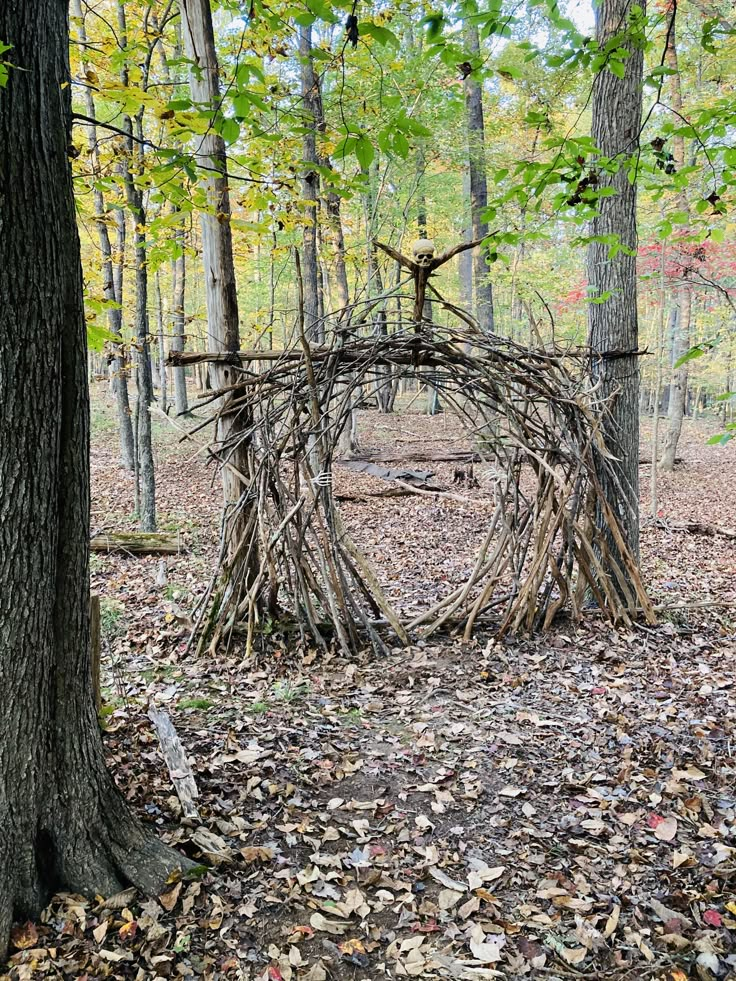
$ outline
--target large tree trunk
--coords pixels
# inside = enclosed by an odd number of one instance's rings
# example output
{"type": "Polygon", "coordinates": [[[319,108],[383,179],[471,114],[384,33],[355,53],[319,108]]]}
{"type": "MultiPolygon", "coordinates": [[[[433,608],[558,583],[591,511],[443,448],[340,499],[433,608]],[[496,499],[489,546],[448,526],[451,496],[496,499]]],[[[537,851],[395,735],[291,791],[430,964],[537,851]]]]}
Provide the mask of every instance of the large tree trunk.
{"type": "MultiPolygon", "coordinates": [[[[115,346],[115,355],[112,364],[121,450],[121,464],[128,470],[134,469],[134,443],[127,381],[128,377],[127,360],[122,342],[122,312],[120,304],[108,308],[108,322],[110,331],[121,339],[121,343],[115,346]]],[[[96,179],[92,183],[94,211],[100,248],[103,294],[106,301],[113,304],[121,303],[117,296],[113,266],[112,249],[108,228],[104,196],[99,182],[100,168],[100,159],[95,125],[91,124],[87,127],[91,166],[96,179]]],[[[86,28],[80,0],[72,0],[71,11],[77,22],[77,33],[81,49],[80,65],[83,73],[86,69],[85,49],[87,44],[86,28]]],[[[92,86],[85,84],[84,91],[87,115],[92,119],[97,118],[92,86]]]]}
{"type": "MultiPolygon", "coordinates": [[[[470,72],[464,80],[468,150],[470,205],[472,228],[472,240],[483,238],[489,233],[488,224],[484,217],[488,204],[482,88],[474,72],[470,72]]],[[[493,294],[485,251],[480,245],[473,252],[473,274],[475,293],[475,314],[481,330],[485,333],[491,333],[494,329],[493,294]]],[[[469,18],[464,24],[465,46],[474,58],[480,61],[480,44],[477,24],[469,18]]]]}
{"type": "MultiPolygon", "coordinates": [[[[668,422],[660,466],[665,471],[673,471],[686,408],[689,370],[686,364],[674,368],[669,391],[668,422]]],[[[690,285],[685,282],[678,286],[676,304],[678,313],[673,334],[672,355],[673,365],[688,351],[691,322],[692,295],[690,285]]],[[[671,2],[667,7],[668,24],[667,45],[665,55],[666,66],[672,70],[671,81],[671,105],[678,118],[682,118],[683,104],[676,43],[676,7],[671,2]]],[[[685,164],[685,145],[683,136],[676,136],[673,140],[673,154],[676,170],[680,171],[685,164]]],[[[686,191],[684,187],[677,195],[677,209],[689,216],[689,205],[686,191]]],[[[689,220],[682,228],[683,234],[689,233],[689,220]]]]}
{"type": "MultiPolygon", "coordinates": [[[[592,349],[592,375],[601,399],[610,399],[604,421],[604,435],[617,457],[610,482],[602,472],[601,479],[606,500],[621,524],[626,543],[637,555],[639,540],[639,427],[638,404],[639,370],[637,355],[638,331],[636,266],[637,231],[636,220],[636,186],[628,180],[628,162],[637,153],[642,103],[642,51],[634,48],[625,62],[625,74],[623,80],[604,68],[596,80],[592,104],[592,138],[602,155],[618,162],[618,170],[613,176],[601,175],[601,184],[610,183],[617,193],[598,202],[599,215],[592,222],[591,234],[604,240],[590,243],[588,250],[588,280],[592,296],[610,295],[604,302],[589,304],[589,342],[592,349]],[[610,255],[606,236],[617,236],[626,250],[610,255]]],[[[625,25],[634,0],[603,0],[596,12],[597,39],[602,48],[625,25]]],[[[608,526],[603,513],[596,517],[600,527],[608,526]]],[[[618,551],[611,537],[609,548],[615,560],[618,551]]]]}
{"type": "Polygon", "coordinates": [[[0,517],[0,905],[0,961],[4,960],[12,919],[37,915],[55,890],[108,896],[131,883],[149,892],[159,892],[171,870],[185,861],[148,834],[133,816],[106,769],[91,685],[89,630],[89,410],[80,252],[67,147],[71,144],[67,8],[63,0],[37,0],[32,4],[0,4],[0,37],[12,47],[14,68],[0,100],[0,215],[0,517]]]}
{"type": "MultiPolygon", "coordinates": [[[[202,247],[207,315],[208,346],[210,350],[227,352],[235,356],[240,348],[238,305],[233,253],[226,148],[223,139],[212,126],[199,144],[196,155],[205,175],[201,178],[210,210],[201,214],[202,247]]],[[[196,67],[190,74],[190,84],[193,100],[209,107],[214,115],[220,108],[219,70],[209,0],[180,0],[185,51],[196,67]]],[[[247,449],[241,439],[228,454],[227,465],[221,470],[226,514],[226,530],[230,562],[244,562],[237,558],[240,529],[247,519],[244,509],[237,507],[244,486],[239,475],[248,476],[249,466],[247,449]]],[[[220,413],[216,439],[220,446],[225,446],[248,421],[241,413],[220,413]]],[[[214,390],[225,389],[239,378],[228,363],[210,365],[210,380],[214,390]]],[[[251,551],[247,568],[239,568],[243,584],[248,585],[256,575],[259,567],[259,556],[251,551]]],[[[233,582],[236,578],[232,567],[228,575],[233,582]]]]}

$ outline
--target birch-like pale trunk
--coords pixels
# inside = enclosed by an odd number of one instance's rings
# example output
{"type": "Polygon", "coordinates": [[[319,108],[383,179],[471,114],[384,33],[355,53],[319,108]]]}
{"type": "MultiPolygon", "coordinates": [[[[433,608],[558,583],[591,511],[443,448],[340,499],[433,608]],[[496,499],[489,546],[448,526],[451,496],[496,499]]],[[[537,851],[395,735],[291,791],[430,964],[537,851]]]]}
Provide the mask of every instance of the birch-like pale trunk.
{"type": "MultiPolygon", "coordinates": [[[[236,357],[240,347],[237,293],[233,254],[226,146],[222,137],[212,125],[200,140],[196,150],[196,158],[202,174],[200,180],[206,194],[208,210],[201,213],[202,257],[204,270],[208,344],[210,350],[228,353],[236,357]]],[[[209,0],[180,0],[185,53],[195,66],[190,74],[190,87],[193,101],[208,108],[214,116],[219,110],[221,101],[219,75],[211,10],[209,0]]],[[[248,559],[237,559],[238,533],[247,517],[237,506],[244,488],[240,473],[247,478],[249,470],[247,450],[241,439],[230,453],[222,472],[222,478],[226,515],[226,531],[230,561],[248,561],[242,580],[247,585],[256,576],[259,565],[258,555],[252,551],[248,559]]],[[[219,445],[223,445],[245,421],[236,413],[219,415],[216,437],[219,445]]],[[[232,384],[237,377],[229,363],[210,364],[210,378],[213,389],[222,389],[232,384]]]]}

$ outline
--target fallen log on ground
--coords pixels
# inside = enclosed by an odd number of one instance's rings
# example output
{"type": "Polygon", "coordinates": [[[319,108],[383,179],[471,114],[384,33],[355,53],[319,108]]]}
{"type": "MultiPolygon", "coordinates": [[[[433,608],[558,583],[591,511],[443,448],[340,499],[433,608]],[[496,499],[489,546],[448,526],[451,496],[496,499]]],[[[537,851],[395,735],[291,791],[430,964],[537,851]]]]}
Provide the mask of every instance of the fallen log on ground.
{"type": "Polygon", "coordinates": [[[670,531],[682,531],[693,534],[698,534],[710,537],[722,537],[733,540],[736,539],[736,529],[713,525],[697,521],[674,522],[658,519],[653,524],[659,528],[670,531]]]}
{"type": "Polygon", "coordinates": [[[198,789],[181,741],[167,712],[151,704],[148,710],[148,716],[156,729],[162,754],[181,805],[184,817],[199,820],[199,812],[193,800],[198,797],[198,789]]]}
{"type": "Polygon", "coordinates": [[[389,468],[378,465],[373,462],[360,460],[352,461],[339,461],[341,466],[352,471],[390,481],[404,481],[416,486],[429,487],[429,481],[434,475],[434,471],[420,471],[407,468],[389,468]]]}
{"type": "Polygon", "coordinates": [[[145,554],[178,554],[184,551],[177,535],[166,533],[130,532],[116,533],[101,533],[93,535],[90,542],[90,549],[95,552],[120,552],[138,555],[145,554]]]}
{"type": "Polygon", "coordinates": [[[481,455],[475,451],[461,450],[435,449],[417,447],[413,449],[396,450],[363,451],[360,459],[349,461],[337,460],[340,464],[355,463],[389,463],[422,462],[475,463],[483,461],[481,455]]]}

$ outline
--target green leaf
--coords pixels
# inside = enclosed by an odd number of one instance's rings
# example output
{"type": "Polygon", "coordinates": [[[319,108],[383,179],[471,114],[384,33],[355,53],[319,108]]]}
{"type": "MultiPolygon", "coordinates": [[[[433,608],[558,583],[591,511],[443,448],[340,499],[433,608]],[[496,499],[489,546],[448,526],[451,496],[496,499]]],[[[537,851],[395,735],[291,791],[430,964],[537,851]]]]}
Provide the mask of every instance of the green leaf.
{"type": "Polygon", "coordinates": [[[383,46],[390,45],[398,49],[400,45],[399,39],[392,31],[384,27],[371,22],[359,23],[359,36],[369,36],[383,46]]]}
{"type": "Polygon", "coordinates": [[[410,150],[409,142],[404,134],[400,132],[397,132],[394,137],[393,146],[394,152],[403,159],[406,159],[410,150]]]}
{"type": "Polygon", "coordinates": [[[715,345],[716,341],[705,341],[692,347],[674,363],[674,367],[678,368],[691,361],[701,357],[710,351],[715,345]]]}
{"type": "Polygon", "coordinates": [[[706,445],[724,445],[736,437],[736,433],[730,432],[724,432],[713,436],[706,441],[706,445]]]}
{"type": "Polygon", "coordinates": [[[367,170],[374,158],[375,152],[373,145],[365,134],[361,134],[355,144],[354,152],[360,165],[363,170],[367,170]]]}
{"type": "Polygon", "coordinates": [[[232,118],[227,118],[223,120],[221,128],[221,135],[227,144],[232,144],[237,140],[240,134],[240,126],[236,119],[232,118]]]}
{"type": "Polygon", "coordinates": [[[353,135],[348,135],[339,142],[335,148],[333,155],[337,158],[343,159],[353,153],[357,141],[357,137],[353,135]]]}
{"type": "Polygon", "coordinates": [[[94,321],[87,322],[87,344],[90,349],[98,352],[103,350],[106,343],[120,343],[120,338],[109,330],[94,321]]]}

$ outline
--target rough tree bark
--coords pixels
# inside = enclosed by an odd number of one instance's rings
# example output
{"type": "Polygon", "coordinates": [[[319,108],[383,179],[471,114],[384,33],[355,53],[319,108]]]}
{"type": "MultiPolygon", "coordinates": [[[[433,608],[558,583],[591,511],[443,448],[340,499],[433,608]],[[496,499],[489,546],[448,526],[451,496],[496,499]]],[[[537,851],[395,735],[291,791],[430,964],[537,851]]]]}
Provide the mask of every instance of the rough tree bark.
{"type": "MultiPolygon", "coordinates": [[[[471,238],[475,240],[486,237],[490,228],[483,217],[488,205],[482,87],[472,70],[464,80],[468,150],[470,207],[472,227],[471,238]]],[[[493,293],[485,251],[481,246],[473,251],[473,273],[475,297],[475,314],[481,330],[486,334],[494,331],[493,293]]],[[[468,18],[464,25],[465,47],[476,61],[480,61],[480,44],[477,24],[468,18]]]]}
{"type": "Polygon", "coordinates": [[[319,115],[319,85],[312,58],[311,26],[300,26],[298,37],[302,106],[304,117],[303,156],[301,184],[302,202],[305,220],[301,259],[304,293],[304,319],[307,338],[320,344],[324,339],[324,327],[319,320],[320,296],[319,287],[317,235],[319,184],[317,144],[317,131],[319,115]]]}
{"type": "MultiPolygon", "coordinates": [[[[597,241],[589,244],[587,259],[589,286],[593,297],[611,293],[603,303],[589,303],[589,342],[593,352],[591,370],[601,398],[612,400],[604,421],[604,434],[617,456],[612,483],[602,478],[604,493],[609,506],[620,521],[627,545],[637,554],[639,541],[639,427],[638,404],[639,368],[637,355],[638,333],[636,263],[637,234],[636,217],[636,185],[629,180],[628,163],[637,153],[641,120],[643,57],[641,47],[627,38],[623,43],[630,51],[623,79],[604,68],[596,79],[592,103],[592,137],[603,157],[617,162],[618,168],[615,174],[600,173],[601,184],[610,184],[617,193],[599,200],[597,217],[592,222],[591,234],[595,236],[617,236],[624,249],[611,256],[608,245],[597,241]]],[[[596,36],[602,48],[611,38],[622,33],[634,4],[633,0],[604,0],[596,10],[596,36]]],[[[599,512],[597,519],[599,526],[608,527],[605,515],[599,512]]],[[[609,545],[613,558],[618,554],[612,539],[609,545]]]]}
{"type": "MultiPolygon", "coordinates": [[[[134,470],[134,443],[128,389],[128,362],[122,342],[122,308],[118,305],[108,309],[108,322],[110,331],[121,339],[121,344],[115,346],[115,355],[111,367],[113,373],[121,451],[121,463],[127,470],[134,470]]],[[[95,180],[92,187],[95,219],[100,247],[103,294],[106,301],[118,304],[114,272],[112,247],[108,227],[108,215],[99,181],[95,180]]],[[[80,0],[72,0],[70,10],[76,22],[76,29],[81,51],[80,63],[83,74],[86,69],[85,49],[87,44],[85,21],[80,0]]],[[[97,177],[100,173],[100,158],[95,125],[91,124],[87,128],[91,163],[93,172],[97,177]]],[[[84,85],[84,92],[86,112],[90,119],[96,119],[96,109],[92,86],[84,85]]]]}
{"type": "Polygon", "coordinates": [[[64,0],[37,0],[32,4],[0,4],[0,37],[13,47],[13,69],[0,103],[0,285],[0,675],[3,693],[0,702],[0,961],[4,960],[12,919],[36,916],[55,890],[110,895],[131,883],[146,891],[159,892],[172,870],[186,862],[147,832],[130,811],[107,770],[91,685],[89,611],[89,406],[86,373],[86,343],[79,244],[67,147],[71,144],[67,6],[64,0]]]}
{"type": "MultiPolygon", "coordinates": [[[[202,255],[204,270],[208,341],[209,350],[235,353],[240,349],[238,305],[230,219],[231,215],[225,142],[212,126],[200,141],[195,155],[204,175],[201,179],[207,197],[208,211],[201,213],[202,255]]],[[[213,114],[220,110],[219,69],[216,52],[210,0],[181,0],[182,27],[185,51],[196,67],[190,74],[190,86],[193,100],[210,108],[213,114]]],[[[246,514],[236,508],[244,486],[239,474],[248,475],[248,455],[242,439],[228,457],[229,466],[222,467],[222,478],[226,517],[226,529],[231,560],[238,554],[238,529],[246,514]]],[[[223,446],[237,429],[247,423],[238,413],[221,413],[216,434],[218,443],[223,446]]],[[[235,381],[235,373],[228,364],[210,365],[210,380],[214,390],[225,389],[235,381]]],[[[259,556],[251,553],[244,581],[249,582],[259,568],[259,556]]]]}

